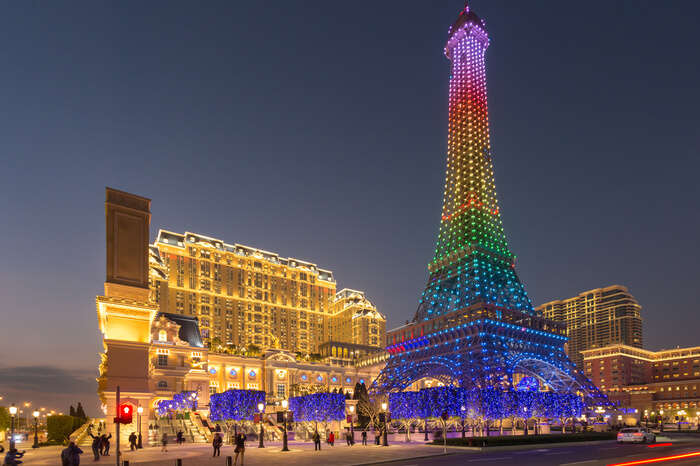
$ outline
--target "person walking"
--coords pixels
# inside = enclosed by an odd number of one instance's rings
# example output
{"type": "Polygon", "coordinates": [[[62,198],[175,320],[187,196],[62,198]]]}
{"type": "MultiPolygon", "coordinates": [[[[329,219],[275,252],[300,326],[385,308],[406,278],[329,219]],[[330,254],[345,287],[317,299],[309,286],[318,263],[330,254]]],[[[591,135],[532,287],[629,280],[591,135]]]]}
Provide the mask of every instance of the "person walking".
{"type": "Polygon", "coordinates": [[[176,435],[176,442],[179,446],[180,445],[184,443],[184,436],[182,431],[178,431],[176,435]]]}
{"type": "Polygon", "coordinates": [[[16,448],[12,447],[8,451],[5,456],[4,461],[4,466],[17,466],[24,462],[18,459],[23,457],[26,451],[19,452],[16,448]]]}
{"type": "Polygon", "coordinates": [[[241,466],[243,466],[244,458],[246,436],[243,432],[239,432],[235,438],[235,447],[234,451],[235,455],[233,465],[236,466],[240,454],[241,462],[241,466]]]}
{"type": "Polygon", "coordinates": [[[100,454],[101,436],[99,435],[93,435],[91,431],[88,431],[88,435],[93,439],[91,446],[94,457],[94,461],[98,461],[100,458],[100,454]]]}
{"type": "Polygon", "coordinates": [[[213,457],[220,456],[220,450],[223,443],[223,439],[219,432],[217,432],[214,436],[212,444],[213,448],[213,457]]]}
{"type": "Polygon", "coordinates": [[[80,462],[80,456],[78,456],[84,452],[75,444],[76,443],[71,441],[67,447],[61,453],[62,466],[79,466],[80,462]]]}
{"type": "Polygon", "coordinates": [[[321,437],[318,431],[316,430],[313,435],[314,446],[314,450],[321,450],[321,437]]]}
{"type": "Polygon", "coordinates": [[[104,456],[109,456],[110,444],[109,440],[110,440],[112,436],[111,432],[109,435],[104,435],[104,433],[101,437],[101,445],[100,449],[102,453],[100,453],[104,456]]]}
{"type": "Polygon", "coordinates": [[[335,436],[333,431],[331,431],[329,435],[329,442],[330,446],[334,446],[334,444],[335,436]]]}
{"type": "Polygon", "coordinates": [[[366,430],[363,430],[361,435],[362,439],[362,445],[367,445],[367,434],[366,430]]]}
{"type": "Polygon", "coordinates": [[[133,451],[137,449],[137,437],[134,431],[129,435],[128,439],[130,446],[130,450],[133,451]]]}
{"type": "Polygon", "coordinates": [[[162,435],[161,440],[161,452],[167,452],[167,450],[168,438],[167,433],[164,432],[162,435]]]}
{"type": "Polygon", "coordinates": [[[60,455],[61,461],[61,465],[64,466],[72,466],[71,462],[70,453],[70,446],[69,446],[62,450],[60,455]]]}

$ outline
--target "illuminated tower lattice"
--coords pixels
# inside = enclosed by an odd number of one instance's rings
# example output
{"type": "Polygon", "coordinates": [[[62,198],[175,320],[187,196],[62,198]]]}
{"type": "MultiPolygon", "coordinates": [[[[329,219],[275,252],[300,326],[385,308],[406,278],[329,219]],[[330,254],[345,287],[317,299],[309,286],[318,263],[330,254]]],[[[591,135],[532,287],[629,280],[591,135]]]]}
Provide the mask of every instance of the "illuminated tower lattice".
{"type": "Polygon", "coordinates": [[[466,7],[450,30],[445,53],[451,64],[449,95],[449,120],[447,166],[441,222],[434,259],[429,264],[430,278],[416,314],[416,320],[428,320],[477,303],[486,303],[533,313],[533,307],[514,269],[514,257],[507,246],[495,190],[492,157],[489,136],[485,57],[489,39],[483,21],[466,7]]]}
{"type": "Polygon", "coordinates": [[[430,277],[412,322],[389,333],[387,365],[372,386],[373,392],[384,393],[406,389],[427,379],[463,386],[487,386],[514,387],[524,377],[537,379],[540,387],[559,392],[575,392],[586,396],[589,402],[604,402],[604,398],[588,379],[571,363],[564,350],[566,339],[564,327],[536,313],[515,271],[514,257],[507,246],[495,190],[492,156],[490,145],[486,82],[485,55],[489,40],[484,22],[466,6],[450,29],[445,53],[451,64],[449,97],[448,154],[442,213],[435,255],[429,265],[430,277]]]}

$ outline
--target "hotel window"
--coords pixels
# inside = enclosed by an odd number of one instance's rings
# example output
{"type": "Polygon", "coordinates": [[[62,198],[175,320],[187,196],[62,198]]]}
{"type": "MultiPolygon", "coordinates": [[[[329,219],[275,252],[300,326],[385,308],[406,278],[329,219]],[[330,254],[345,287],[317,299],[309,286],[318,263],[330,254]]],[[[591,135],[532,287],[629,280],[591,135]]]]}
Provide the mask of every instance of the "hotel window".
{"type": "Polygon", "coordinates": [[[166,354],[158,354],[158,359],[157,361],[159,366],[167,366],[168,364],[168,355],[166,354]]]}
{"type": "Polygon", "coordinates": [[[218,386],[214,384],[212,384],[211,386],[210,384],[209,391],[210,395],[212,394],[216,394],[218,389],[218,386]]]}
{"type": "Polygon", "coordinates": [[[160,380],[157,385],[159,389],[167,389],[167,382],[163,380],[160,380]]]}
{"type": "Polygon", "coordinates": [[[277,384],[277,397],[280,398],[285,398],[286,396],[286,388],[285,384],[277,384]]]}

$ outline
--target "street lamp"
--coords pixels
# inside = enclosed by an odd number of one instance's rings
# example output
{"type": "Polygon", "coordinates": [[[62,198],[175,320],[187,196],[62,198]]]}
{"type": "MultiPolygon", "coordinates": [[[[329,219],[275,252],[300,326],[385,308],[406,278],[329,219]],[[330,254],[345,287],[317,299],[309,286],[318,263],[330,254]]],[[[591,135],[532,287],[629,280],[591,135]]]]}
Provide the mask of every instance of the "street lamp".
{"type": "Polygon", "coordinates": [[[33,448],[37,448],[39,447],[38,440],[38,417],[40,416],[40,412],[36,409],[33,413],[34,421],[34,443],[32,447],[33,448]]]}
{"type": "Polygon", "coordinates": [[[143,411],[143,407],[139,405],[137,408],[138,428],[138,442],[137,446],[138,450],[143,448],[142,443],[141,420],[141,418],[143,411]]]}
{"type": "Polygon", "coordinates": [[[260,412],[260,427],[259,444],[258,448],[264,448],[264,444],[263,437],[264,433],[263,428],[263,414],[265,406],[262,402],[258,403],[257,407],[260,412]]]}
{"type": "Polygon", "coordinates": [[[283,424],[284,428],[283,435],[283,446],[282,451],[289,451],[288,446],[288,441],[287,422],[287,418],[288,400],[284,399],[286,400],[282,400],[283,416],[283,424]]]}
{"type": "Polygon", "coordinates": [[[9,410],[11,417],[11,433],[9,445],[10,449],[16,448],[15,447],[15,438],[14,434],[15,426],[15,417],[17,414],[18,409],[13,403],[10,407],[9,410]]]}
{"type": "Polygon", "coordinates": [[[466,407],[462,405],[460,409],[462,414],[461,418],[462,434],[462,438],[465,438],[465,421],[466,407]]]}
{"type": "Polygon", "coordinates": [[[24,405],[26,413],[25,422],[25,429],[28,429],[29,427],[29,419],[30,411],[27,409],[31,407],[31,402],[25,402],[24,405]]]}
{"type": "Polygon", "coordinates": [[[351,446],[354,445],[355,441],[354,436],[354,417],[355,405],[350,405],[348,409],[349,409],[350,413],[350,428],[351,442],[351,446]]]}
{"type": "Polygon", "coordinates": [[[384,429],[382,441],[382,445],[384,446],[388,446],[388,414],[387,410],[388,406],[386,402],[382,402],[381,406],[384,414],[384,429]]]}

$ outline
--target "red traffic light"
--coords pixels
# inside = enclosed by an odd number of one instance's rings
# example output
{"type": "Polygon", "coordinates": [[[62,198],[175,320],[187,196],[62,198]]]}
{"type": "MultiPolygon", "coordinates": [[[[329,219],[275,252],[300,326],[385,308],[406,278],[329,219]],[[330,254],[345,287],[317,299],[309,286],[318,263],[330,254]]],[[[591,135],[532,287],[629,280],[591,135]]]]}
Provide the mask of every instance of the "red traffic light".
{"type": "Polygon", "coordinates": [[[118,412],[118,422],[121,424],[128,424],[132,423],[133,410],[133,406],[128,403],[120,404],[118,412]]]}

